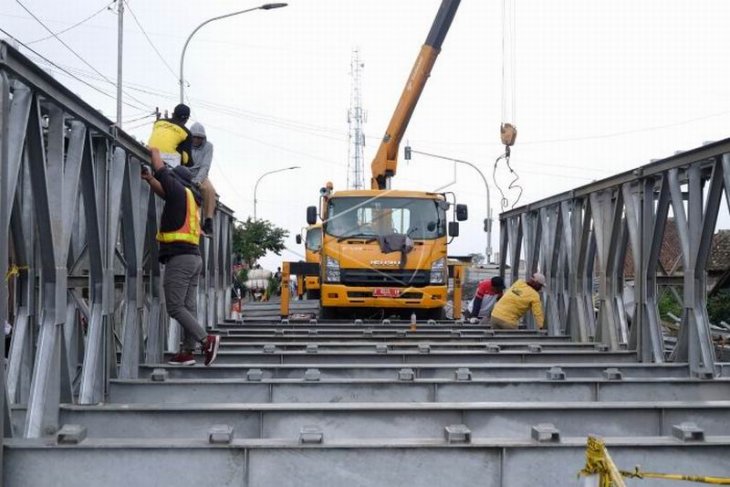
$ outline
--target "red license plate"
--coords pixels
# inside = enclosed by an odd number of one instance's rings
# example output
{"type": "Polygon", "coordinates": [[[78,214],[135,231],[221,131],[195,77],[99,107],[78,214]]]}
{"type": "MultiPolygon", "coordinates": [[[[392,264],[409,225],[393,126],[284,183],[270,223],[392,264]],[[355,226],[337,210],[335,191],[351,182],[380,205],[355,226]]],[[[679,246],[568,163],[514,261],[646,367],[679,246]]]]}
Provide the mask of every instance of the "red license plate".
{"type": "Polygon", "coordinates": [[[381,297],[396,298],[400,296],[401,290],[397,288],[375,288],[373,291],[373,297],[381,297]]]}

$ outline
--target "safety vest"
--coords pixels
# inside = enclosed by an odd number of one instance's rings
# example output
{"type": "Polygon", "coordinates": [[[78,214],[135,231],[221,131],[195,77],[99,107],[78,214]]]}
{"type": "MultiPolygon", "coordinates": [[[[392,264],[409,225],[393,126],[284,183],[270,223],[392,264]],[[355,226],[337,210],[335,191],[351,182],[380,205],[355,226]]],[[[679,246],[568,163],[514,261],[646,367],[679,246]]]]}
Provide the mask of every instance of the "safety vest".
{"type": "Polygon", "coordinates": [[[186,215],[182,227],[174,231],[158,232],[156,237],[159,242],[166,243],[174,243],[178,242],[199,245],[200,235],[201,235],[199,217],[199,207],[195,200],[192,192],[189,188],[185,188],[186,196],[186,215]]]}

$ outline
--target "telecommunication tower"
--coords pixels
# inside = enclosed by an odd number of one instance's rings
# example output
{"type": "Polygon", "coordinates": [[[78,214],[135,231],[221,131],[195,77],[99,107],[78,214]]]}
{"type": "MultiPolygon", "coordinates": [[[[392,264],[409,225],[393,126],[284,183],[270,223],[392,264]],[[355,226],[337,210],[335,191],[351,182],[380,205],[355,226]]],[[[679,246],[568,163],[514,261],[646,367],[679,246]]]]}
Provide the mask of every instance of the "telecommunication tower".
{"type": "Polygon", "coordinates": [[[360,52],[359,47],[354,47],[352,54],[350,70],[351,82],[351,90],[350,107],[348,112],[349,137],[347,187],[349,189],[364,189],[364,153],[365,137],[363,131],[363,125],[365,122],[365,117],[362,105],[361,76],[364,65],[360,58],[360,52]]]}

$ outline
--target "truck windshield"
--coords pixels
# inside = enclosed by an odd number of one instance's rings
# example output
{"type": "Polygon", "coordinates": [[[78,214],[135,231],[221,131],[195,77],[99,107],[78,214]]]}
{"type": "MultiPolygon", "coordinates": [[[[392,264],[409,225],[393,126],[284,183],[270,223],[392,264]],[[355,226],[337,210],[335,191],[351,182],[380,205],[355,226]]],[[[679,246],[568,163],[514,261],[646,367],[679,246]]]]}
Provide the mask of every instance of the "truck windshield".
{"type": "Polygon", "coordinates": [[[444,236],[446,232],[446,219],[445,210],[439,206],[439,200],[415,198],[395,198],[381,197],[377,198],[359,197],[335,197],[330,200],[328,206],[328,219],[323,226],[327,234],[340,238],[353,237],[375,238],[393,234],[402,234],[410,236],[413,240],[432,239],[444,236]]]}
{"type": "Polygon", "coordinates": [[[316,252],[320,250],[322,241],[322,232],[321,228],[309,228],[306,233],[306,248],[311,251],[316,252]]]}

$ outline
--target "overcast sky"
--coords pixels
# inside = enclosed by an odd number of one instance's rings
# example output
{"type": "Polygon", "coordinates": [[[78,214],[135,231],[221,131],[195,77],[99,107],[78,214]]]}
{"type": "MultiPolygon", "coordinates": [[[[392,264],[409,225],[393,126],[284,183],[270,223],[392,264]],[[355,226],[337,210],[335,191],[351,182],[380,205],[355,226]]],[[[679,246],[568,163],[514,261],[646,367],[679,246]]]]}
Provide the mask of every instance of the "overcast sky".
{"type": "MultiPolygon", "coordinates": [[[[363,104],[367,114],[366,174],[412,65],[439,6],[441,0],[290,0],[288,8],[266,11],[259,10],[209,24],[193,37],[186,56],[187,93],[195,121],[203,122],[216,149],[211,178],[223,200],[243,220],[253,213],[253,190],[256,179],[266,171],[296,165],[302,168],[263,178],[258,191],[258,215],[291,231],[283,258],[298,260],[302,250],[293,237],[305,223],[305,207],[317,203],[318,189],[330,179],[338,189],[346,186],[348,154],[347,122],[351,85],[349,70],[352,48],[359,46],[364,66],[362,82],[363,104]]],[[[729,135],[730,111],[728,1],[642,0],[516,0],[516,122],[519,132],[511,161],[524,191],[518,205],[578,186],[729,135]]],[[[494,161],[500,153],[502,45],[501,0],[463,0],[405,136],[415,150],[471,161],[481,168],[491,185],[491,203],[497,216],[501,199],[492,179],[494,161]]],[[[140,119],[158,107],[171,110],[178,101],[177,69],[184,39],[200,23],[211,17],[259,5],[249,0],[128,0],[124,34],[125,129],[146,142],[153,119],[140,119]],[[165,62],[155,53],[132,16],[132,11],[165,62]]],[[[96,70],[113,82],[116,77],[116,12],[107,10],[59,36],[96,70]]],[[[472,168],[461,166],[453,187],[460,202],[469,204],[470,216],[449,253],[484,252],[485,189],[472,168]]],[[[54,33],[69,27],[111,4],[104,0],[22,0],[54,33]]],[[[431,190],[453,180],[454,168],[450,162],[414,155],[413,161],[401,161],[393,188],[431,190]]],[[[112,96],[114,88],[52,37],[30,44],[35,50],[112,96]]],[[[0,25],[24,42],[39,40],[49,35],[15,0],[0,3],[0,25]]],[[[52,68],[53,75],[114,120],[116,101],[52,68]]],[[[504,166],[498,166],[497,181],[504,189],[511,179],[504,166]]],[[[274,269],[281,258],[267,255],[263,266],[274,269]]],[[[506,194],[512,205],[518,192],[506,194]]],[[[497,251],[498,231],[492,244],[497,251]]]]}

